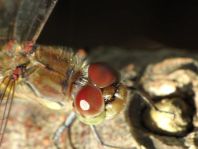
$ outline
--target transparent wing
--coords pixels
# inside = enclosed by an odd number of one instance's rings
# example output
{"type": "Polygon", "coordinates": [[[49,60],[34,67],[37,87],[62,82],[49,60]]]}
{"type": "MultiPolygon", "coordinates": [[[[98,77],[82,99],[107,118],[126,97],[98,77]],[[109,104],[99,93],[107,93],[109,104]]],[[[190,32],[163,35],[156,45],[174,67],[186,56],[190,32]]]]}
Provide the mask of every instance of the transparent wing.
{"type": "Polygon", "coordinates": [[[15,39],[20,42],[25,41],[31,41],[35,42],[40,34],[46,22],[50,15],[58,0],[0,0],[0,41],[5,40],[11,39],[15,39]]]}
{"type": "Polygon", "coordinates": [[[18,41],[31,41],[36,42],[36,41],[42,30],[46,22],[50,15],[58,0],[22,0],[18,10],[15,27],[14,38],[15,39],[18,41]]]}
{"type": "Polygon", "coordinates": [[[15,89],[15,80],[9,77],[5,77],[2,81],[0,85],[0,146],[1,146],[3,139],[3,138],[5,131],[6,126],[8,121],[8,116],[9,118],[10,110],[12,105],[15,89]]]}
{"type": "Polygon", "coordinates": [[[19,5],[21,0],[0,0],[0,40],[3,41],[1,40],[6,40],[12,37],[13,33],[14,26],[15,20],[17,13],[19,5]]]}

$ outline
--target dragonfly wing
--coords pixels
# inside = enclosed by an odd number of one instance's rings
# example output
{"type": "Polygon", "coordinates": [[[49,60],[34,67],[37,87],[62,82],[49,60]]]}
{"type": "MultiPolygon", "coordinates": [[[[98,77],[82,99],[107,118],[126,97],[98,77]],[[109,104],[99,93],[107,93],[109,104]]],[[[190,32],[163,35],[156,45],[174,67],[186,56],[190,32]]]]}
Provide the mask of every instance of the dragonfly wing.
{"type": "Polygon", "coordinates": [[[36,41],[46,22],[52,11],[58,0],[0,0],[0,41],[3,41],[11,39],[15,39],[20,42],[25,41],[36,41]]]}
{"type": "Polygon", "coordinates": [[[0,85],[0,146],[1,146],[3,139],[3,138],[7,124],[10,112],[10,111],[12,104],[14,96],[15,88],[15,80],[10,78],[11,77],[5,77],[2,81],[0,85]]]}
{"type": "Polygon", "coordinates": [[[12,38],[13,34],[14,25],[16,16],[20,2],[22,0],[0,0],[0,41],[4,41],[9,39],[12,38]]]}
{"type": "Polygon", "coordinates": [[[14,37],[18,41],[31,41],[36,42],[36,41],[42,30],[46,22],[50,15],[58,0],[23,0],[21,3],[17,14],[16,21],[15,29],[14,30],[16,31],[14,37]]]}

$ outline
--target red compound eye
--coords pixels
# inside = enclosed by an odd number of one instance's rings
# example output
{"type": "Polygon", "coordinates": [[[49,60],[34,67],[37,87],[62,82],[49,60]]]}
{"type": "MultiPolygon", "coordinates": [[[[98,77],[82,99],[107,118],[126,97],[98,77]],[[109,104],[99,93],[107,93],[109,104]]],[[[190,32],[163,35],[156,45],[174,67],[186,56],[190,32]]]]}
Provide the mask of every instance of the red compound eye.
{"type": "Polygon", "coordinates": [[[97,86],[101,88],[107,87],[108,86],[114,83],[117,79],[117,75],[114,70],[107,65],[106,65],[102,63],[94,63],[90,65],[88,71],[88,75],[92,83],[97,86]]]}
{"type": "Polygon", "coordinates": [[[85,116],[95,116],[99,114],[104,111],[104,100],[102,96],[102,93],[99,88],[93,86],[87,85],[88,86],[84,86],[78,93],[75,100],[74,105],[77,111],[81,114],[85,116]]]}

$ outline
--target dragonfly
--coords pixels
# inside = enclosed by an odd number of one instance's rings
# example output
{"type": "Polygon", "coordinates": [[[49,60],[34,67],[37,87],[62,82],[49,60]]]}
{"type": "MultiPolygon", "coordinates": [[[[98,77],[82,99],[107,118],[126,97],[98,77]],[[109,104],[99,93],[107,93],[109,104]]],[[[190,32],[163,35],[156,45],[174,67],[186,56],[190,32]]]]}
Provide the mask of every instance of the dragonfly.
{"type": "MultiPolygon", "coordinates": [[[[0,145],[1,147],[10,113],[13,103],[13,99],[24,99],[31,98],[49,109],[63,111],[67,108],[67,101],[71,101],[74,110],[60,126],[54,134],[53,140],[56,147],[59,148],[59,139],[64,130],[70,127],[76,119],[90,126],[100,144],[103,146],[115,148],[122,148],[124,147],[115,146],[104,142],[101,137],[95,126],[96,125],[101,123],[105,120],[111,119],[117,116],[122,111],[126,104],[126,100],[128,96],[128,88],[121,80],[120,74],[110,66],[102,62],[98,62],[89,64],[85,58],[75,53],[69,48],[46,46],[41,46],[36,43],[39,36],[50,15],[58,1],[59,0],[0,0],[0,81],[1,79],[0,88],[0,145]],[[21,86],[24,90],[17,89],[21,86]]],[[[156,106],[143,95],[137,91],[149,104],[157,110],[160,111],[156,106]]],[[[166,113],[173,114],[168,112],[166,113]]]]}
{"type": "Polygon", "coordinates": [[[62,123],[55,133],[53,139],[57,148],[59,148],[59,138],[63,131],[70,126],[76,118],[82,122],[91,126],[91,127],[102,146],[115,147],[115,146],[104,143],[100,137],[95,126],[107,119],[110,119],[116,116],[122,110],[125,105],[127,96],[127,88],[124,84],[120,82],[120,75],[107,64],[100,62],[88,64],[86,59],[74,53],[71,49],[58,47],[46,46],[40,46],[36,44],[38,38],[58,0],[0,0],[0,77],[1,81],[0,86],[0,146],[2,144],[7,124],[12,107],[14,98],[31,98],[46,107],[53,110],[63,110],[69,105],[66,105],[66,101],[71,101],[74,109],[68,117],[66,121],[62,123]],[[28,95],[25,95],[25,91],[19,90],[19,85],[29,91],[28,95]]]}

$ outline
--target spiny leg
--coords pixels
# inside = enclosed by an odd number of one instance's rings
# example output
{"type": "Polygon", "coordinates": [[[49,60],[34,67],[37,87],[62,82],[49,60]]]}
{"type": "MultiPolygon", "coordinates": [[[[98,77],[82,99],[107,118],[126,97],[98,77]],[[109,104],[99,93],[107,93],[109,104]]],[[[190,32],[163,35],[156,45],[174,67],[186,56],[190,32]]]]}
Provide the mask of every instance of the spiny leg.
{"type": "Polygon", "coordinates": [[[0,145],[2,144],[3,138],[7,124],[9,115],[10,113],[10,111],[12,104],[14,96],[15,88],[15,80],[9,77],[5,77],[4,80],[3,79],[0,85],[0,88],[3,87],[3,82],[4,84],[5,82],[7,78],[8,80],[8,81],[5,86],[5,83],[4,85],[5,87],[2,92],[1,96],[0,97],[0,110],[4,109],[3,110],[3,115],[1,119],[0,120],[0,145]],[[3,100],[5,100],[5,106],[3,106],[3,100]]]}
{"type": "Polygon", "coordinates": [[[121,149],[136,149],[132,147],[130,148],[129,148],[118,146],[113,145],[105,143],[100,135],[100,134],[96,128],[96,126],[92,125],[90,125],[91,129],[93,132],[98,142],[104,147],[112,148],[121,149]]]}
{"type": "MultiPolygon", "coordinates": [[[[7,125],[9,114],[10,116],[10,111],[13,101],[15,89],[15,82],[12,82],[12,86],[10,87],[12,87],[9,96],[8,94],[6,101],[7,99],[6,104],[6,105],[3,115],[3,119],[1,120],[5,121],[4,124],[1,125],[1,131],[4,136],[4,133],[7,125]]],[[[2,140],[0,141],[1,143],[2,141],[2,140]]],[[[3,135],[2,138],[3,139],[3,135]]]]}
{"type": "Polygon", "coordinates": [[[65,129],[69,129],[75,120],[76,118],[76,116],[75,112],[71,112],[67,119],[61,124],[54,134],[53,139],[55,145],[57,149],[60,149],[59,144],[59,140],[61,136],[65,129]]]}

